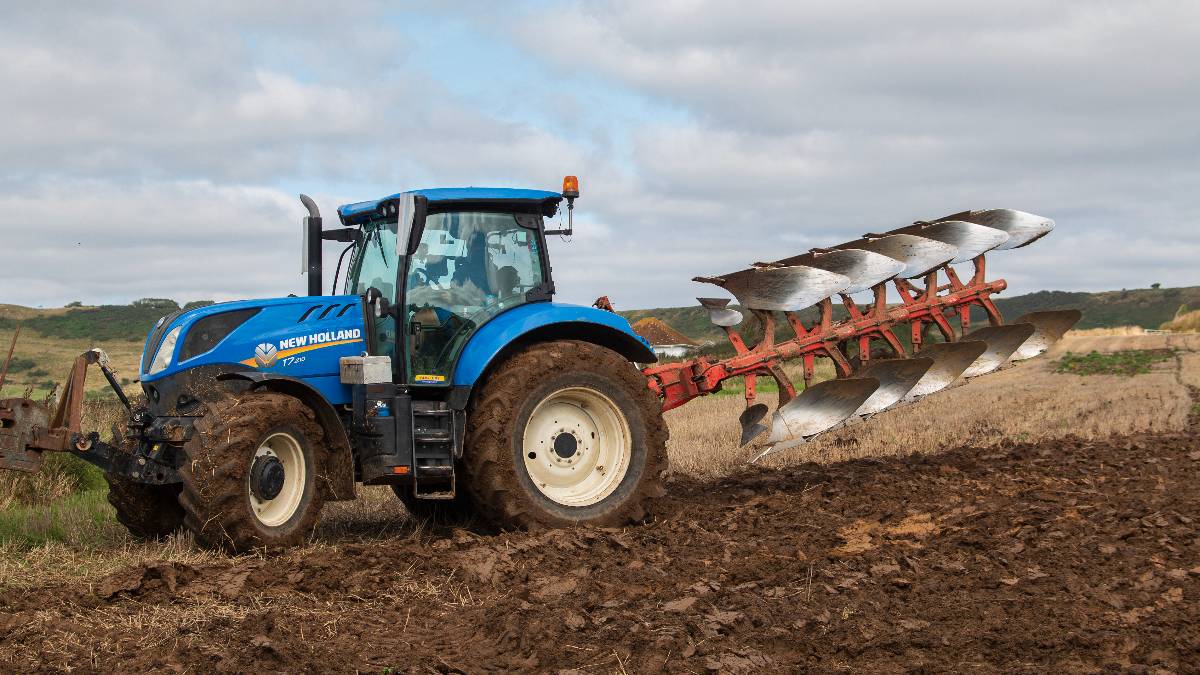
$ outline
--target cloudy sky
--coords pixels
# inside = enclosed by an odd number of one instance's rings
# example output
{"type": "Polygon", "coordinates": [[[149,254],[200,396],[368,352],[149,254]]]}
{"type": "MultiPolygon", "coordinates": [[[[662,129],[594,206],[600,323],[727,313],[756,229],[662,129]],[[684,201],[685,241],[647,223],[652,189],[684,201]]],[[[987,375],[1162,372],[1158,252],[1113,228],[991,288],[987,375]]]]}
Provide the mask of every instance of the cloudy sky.
{"type": "Polygon", "coordinates": [[[79,3],[26,3],[6,10],[0,36],[0,302],[45,306],[126,301],[144,296],[229,299],[304,292],[299,269],[301,191],[311,194],[328,214],[338,205],[418,187],[488,185],[555,189],[567,172],[582,179],[574,240],[550,243],[561,300],[584,302],[607,293],[620,308],[684,305],[712,292],[688,279],[848,240],[861,234],[971,208],[1010,207],[1054,217],[1059,229],[1032,247],[993,255],[988,270],[1009,280],[1011,294],[1043,289],[1100,290],[1200,282],[1200,2],[707,2],[466,3],[240,2],[199,3],[128,2],[110,10],[79,3]]]}

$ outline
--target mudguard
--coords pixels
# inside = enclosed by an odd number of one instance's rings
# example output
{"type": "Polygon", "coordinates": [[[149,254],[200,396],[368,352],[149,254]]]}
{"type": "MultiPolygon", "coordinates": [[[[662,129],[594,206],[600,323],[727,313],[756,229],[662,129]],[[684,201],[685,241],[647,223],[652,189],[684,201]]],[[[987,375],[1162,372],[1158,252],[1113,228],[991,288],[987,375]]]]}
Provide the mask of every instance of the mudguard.
{"type": "Polygon", "coordinates": [[[590,307],[550,302],[539,302],[519,306],[496,316],[477,330],[461,352],[452,379],[453,386],[472,387],[492,363],[505,352],[533,342],[558,339],[576,339],[590,342],[612,349],[631,361],[637,363],[652,363],[658,361],[649,342],[634,332],[626,319],[615,313],[590,307]]]}

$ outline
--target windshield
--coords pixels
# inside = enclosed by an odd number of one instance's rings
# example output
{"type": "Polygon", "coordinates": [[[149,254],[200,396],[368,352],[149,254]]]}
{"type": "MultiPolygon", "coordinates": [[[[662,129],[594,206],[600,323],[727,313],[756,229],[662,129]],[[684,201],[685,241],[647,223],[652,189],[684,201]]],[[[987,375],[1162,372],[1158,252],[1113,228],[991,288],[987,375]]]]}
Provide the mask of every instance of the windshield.
{"type": "Polygon", "coordinates": [[[414,214],[414,196],[406,193],[398,204],[392,205],[392,213],[399,212],[398,216],[381,215],[362,225],[362,238],[352,260],[345,288],[347,294],[363,294],[373,287],[380,291],[391,303],[396,301],[396,290],[397,268],[402,266],[414,214]]]}
{"type": "Polygon", "coordinates": [[[393,299],[395,295],[395,285],[398,261],[396,254],[396,221],[389,222],[382,219],[366,223],[363,227],[363,236],[352,267],[352,271],[347,280],[346,294],[365,294],[370,287],[378,289],[385,298],[393,299]]]}

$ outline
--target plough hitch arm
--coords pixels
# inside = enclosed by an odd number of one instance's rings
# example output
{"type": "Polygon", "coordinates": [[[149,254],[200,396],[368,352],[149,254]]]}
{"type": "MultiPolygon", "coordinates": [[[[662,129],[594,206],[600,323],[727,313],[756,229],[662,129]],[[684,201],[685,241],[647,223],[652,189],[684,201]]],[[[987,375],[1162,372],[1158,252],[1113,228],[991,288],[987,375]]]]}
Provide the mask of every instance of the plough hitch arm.
{"type": "Polygon", "coordinates": [[[140,482],[159,483],[174,482],[178,477],[173,466],[159,463],[163,443],[183,443],[191,433],[190,423],[176,418],[152,418],[144,409],[135,409],[119,384],[103,350],[91,349],[76,358],[53,413],[42,403],[26,398],[0,399],[0,469],[34,472],[41,467],[43,452],[68,452],[99,467],[107,472],[130,477],[140,482]],[[119,447],[125,439],[117,436],[111,445],[101,440],[98,431],[86,432],[81,428],[87,369],[92,365],[98,366],[121,403],[129,413],[128,430],[139,435],[138,448],[131,453],[119,447]]]}

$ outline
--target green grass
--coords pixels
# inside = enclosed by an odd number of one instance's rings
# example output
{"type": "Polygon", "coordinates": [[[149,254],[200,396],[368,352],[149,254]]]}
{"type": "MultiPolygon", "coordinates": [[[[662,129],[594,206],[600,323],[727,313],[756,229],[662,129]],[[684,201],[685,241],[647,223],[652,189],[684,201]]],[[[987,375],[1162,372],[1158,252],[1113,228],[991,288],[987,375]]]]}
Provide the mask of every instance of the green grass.
{"type": "Polygon", "coordinates": [[[102,543],[112,538],[116,528],[120,527],[106,498],[107,489],[91,489],[72,494],[45,506],[16,506],[0,511],[0,545],[14,545],[19,548],[29,549],[55,542],[76,545],[92,545],[102,543]]]}
{"type": "Polygon", "coordinates": [[[1174,358],[1174,350],[1157,349],[1153,350],[1125,350],[1109,353],[1092,352],[1085,354],[1066,353],[1062,358],[1054,363],[1054,372],[1066,374],[1087,375],[1132,375],[1149,373],[1152,364],[1174,358]]]}

